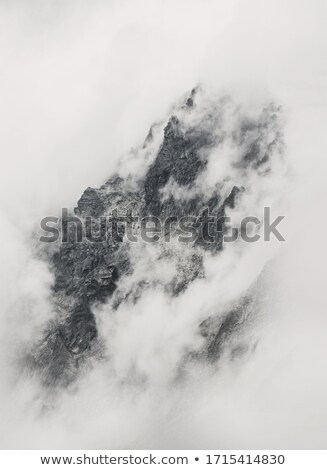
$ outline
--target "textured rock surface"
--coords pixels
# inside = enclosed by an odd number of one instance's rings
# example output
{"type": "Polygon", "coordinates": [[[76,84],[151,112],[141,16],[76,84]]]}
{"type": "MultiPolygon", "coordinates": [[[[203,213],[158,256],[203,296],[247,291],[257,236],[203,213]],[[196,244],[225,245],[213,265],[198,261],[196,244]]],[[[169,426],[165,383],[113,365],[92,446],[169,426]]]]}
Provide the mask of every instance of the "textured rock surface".
{"type": "MultiPolygon", "coordinates": [[[[272,104],[264,108],[258,118],[253,119],[240,115],[228,136],[220,124],[221,115],[229,102],[226,97],[211,108],[202,107],[200,114],[196,102],[197,94],[195,89],[186,101],[167,122],[159,150],[141,178],[113,176],[99,188],[87,188],[79,200],[74,214],[81,218],[106,216],[116,209],[123,215],[132,210],[133,215],[156,215],[162,222],[169,216],[198,216],[197,230],[200,235],[204,222],[204,209],[208,207],[211,213],[222,216],[228,207],[231,211],[246,189],[243,185],[244,178],[236,185],[232,179],[228,191],[222,190],[223,182],[219,182],[213,187],[207,188],[203,177],[206,173],[209,159],[214,149],[220,146],[227,138],[238,151],[238,157],[232,165],[242,175],[248,172],[270,172],[270,160],[275,153],[282,151],[282,138],[278,121],[279,109],[272,104]],[[192,119],[194,113],[198,118],[192,119]]],[[[124,236],[124,226],[113,221],[114,234],[102,241],[89,241],[84,237],[81,242],[76,242],[76,227],[70,220],[68,241],[61,244],[50,260],[55,276],[55,284],[53,288],[53,301],[58,314],[56,320],[48,325],[43,342],[34,351],[31,361],[41,373],[44,383],[51,385],[64,384],[73,379],[81,365],[93,354],[101,356],[101,342],[98,337],[96,322],[92,309],[96,305],[112,298],[113,308],[131,296],[137,299],[140,293],[155,283],[173,296],[180,295],[195,278],[205,275],[202,264],[203,252],[219,253],[222,248],[222,239],[217,235],[214,243],[199,237],[192,245],[188,244],[182,252],[175,249],[173,244],[157,242],[157,257],[172,259],[177,266],[177,274],[162,282],[151,278],[151,272],[144,273],[144,278],[126,288],[120,287],[122,279],[131,274],[135,268],[130,256],[131,244],[124,236]]],[[[253,307],[253,303],[250,297],[242,300],[218,322],[211,319],[198,326],[208,342],[202,356],[215,361],[219,356],[224,342],[249,316],[253,307]]],[[[95,238],[100,235],[101,221],[93,220],[93,234],[95,238]]],[[[153,138],[151,131],[144,144],[145,149],[150,144],[153,138]]],[[[135,222],[133,230],[138,231],[140,227],[135,222]]],[[[172,239],[176,239],[176,233],[171,233],[172,239]]]]}

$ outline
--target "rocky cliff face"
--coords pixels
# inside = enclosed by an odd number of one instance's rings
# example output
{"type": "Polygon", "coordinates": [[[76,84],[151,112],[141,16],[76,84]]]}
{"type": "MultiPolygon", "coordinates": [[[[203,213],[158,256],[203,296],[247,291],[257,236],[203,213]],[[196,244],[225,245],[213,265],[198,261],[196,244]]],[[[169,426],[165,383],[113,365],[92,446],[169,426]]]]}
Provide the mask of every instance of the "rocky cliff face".
{"type": "MultiPolygon", "coordinates": [[[[233,211],[241,202],[253,180],[252,176],[263,178],[272,171],[272,161],[282,154],[282,137],[278,107],[271,103],[254,117],[244,114],[227,96],[213,103],[202,101],[201,92],[195,89],[181,106],[177,107],[164,126],[160,145],[140,177],[132,174],[114,175],[99,188],[86,188],[73,213],[83,221],[83,230],[92,229],[93,239],[76,240],[76,225],[68,218],[68,239],[52,252],[49,261],[55,276],[53,291],[53,302],[57,312],[57,319],[47,326],[43,341],[37,345],[30,359],[32,366],[39,371],[44,383],[52,386],[69,383],[91,356],[104,357],[94,312],[95,306],[109,301],[113,312],[127,298],[136,302],[145,290],[152,288],[161,289],[173,296],[180,296],[195,279],[206,276],[202,259],[207,253],[218,257],[223,249],[222,235],[213,230],[214,241],[204,236],[206,208],[217,217],[233,211]],[[162,223],[170,217],[196,216],[195,228],[198,235],[192,243],[181,242],[173,223],[153,243],[155,256],[151,263],[163,258],[174,264],[175,271],[162,279],[151,272],[151,268],[134,276],[137,265],[133,252],[136,242],[127,240],[124,225],[118,221],[121,214],[132,216],[156,216],[162,223]],[[213,181],[211,177],[217,159],[229,159],[227,173],[213,181]],[[112,215],[110,226],[105,228],[107,239],[101,239],[101,217],[112,215]],[[217,150],[227,147],[235,152],[232,157],[217,150]],[[170,242],[165,241],[169,234],[170,242]]],[[[253,310],[254,297],[250,292],[244,297],[235,299],[235,306],[218,320],[213,316],[198,325],[199,332],[206,338],[205,346],[194,355],[200,360],[217,360],[226,341],[246,320],[253,310]]],[[[151,129],[141,151],[150,147],[154,138],[151,129]]],[[[134,236],[140,232],[140,221],[133,221],[134,236]]]]}

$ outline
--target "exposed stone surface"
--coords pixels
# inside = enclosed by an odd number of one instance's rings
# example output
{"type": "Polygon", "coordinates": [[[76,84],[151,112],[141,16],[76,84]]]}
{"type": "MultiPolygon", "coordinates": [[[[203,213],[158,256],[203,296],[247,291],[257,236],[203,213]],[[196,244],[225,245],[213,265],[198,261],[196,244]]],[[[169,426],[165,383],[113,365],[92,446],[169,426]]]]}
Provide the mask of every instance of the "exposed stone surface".
{"type": "MultiPolygon", "coordinates": [[[[198,220],[196,228],[199,235],[203,231],[206,207],[212,213],[223,216],[227,208],[232,210],[246,188],[232,183],[229,191],[225,195],[219,184],[208,189],[198,184],[207,169],[210,153],[227,138],[223,131],[219,131],[220,110],[225,106],[224,100],[213,109],[204,112],[204,121],[192,120],[192,113],[197,113],[195,90],[184,104],[168,121],[158,153],[148,168],[143,178],[133,181],[133,174],[126,178],[115,176],[108,180],[99,188],[87,188],[79,200],[74,214],[85,221],[87,217],[99,218],[110,214],[116,208],[121,215],[132,211],[133,215],[155,215],[163,222],[168,217],[197,216],[198,220]],[[178,197],[176,187],[188,196],[178,197]]],[[[144,278],[128,290],[119,288],[122,279],[133,272],[134,267],[130,257],[131,243],[124,238],[124,228],[119,223],[111,222],[115,233],[103,241],[90,241],[83,237],[82,241],[76,242],[76,226],[70,220],[68,241],[61,244],[50,261],[55,274],[55,284],[53,288],[53,301],[58,313],[58,319],[48,326],[44,340],[33,353],[32,362],[41,371],[44,383],[51,385],[64,384],[73,379],[79,367],[89,355],[100,352],[96,323],[92,307],[113,297],[113,309],[130,296],[136,299],[150,284],[158,281],[151,278],[151,272],[144,273],[144,278]]],[[[248,170],[269,172],[269,158],[282,143],[280,128],[277,124],[279,109],[273,105],[264,108],[258,120],[240,117],[238,127],[234,128],[229,138],[241,152],[234,166],[244,172],[248,170]],[[266,137],[273,133],[273,137],[266,137]]],[[[204,275],[202,260],[204,252],[218,253],[222,248],[222,238],[216,235],[214,244],[200,237],[191,245],[180,251],[174,249],[174,245],[158,243],[158,257],[172,258],[177,266],[177,274],[160,286],[173,296],[180,295],[195,278],[204,275]]],[[[228,312],[220,323],[210,320],[198,326],[207,340],[207,346],[204,353],[210,360],[218,358],[224,341],[247,317],[251,309],[251,297],[240,301],[233,311],[228,312]]],[[[93,223],[93,237],[100,236],[101,222],[96,219],[93,223]]],[[[153,138],[151,130],[143,146],[149,145],[153,138]]],[[[140,230],[136,222],[133,229],[140,230]]],[[[176,234],[170,233],[175,240],[176,234]]]]}

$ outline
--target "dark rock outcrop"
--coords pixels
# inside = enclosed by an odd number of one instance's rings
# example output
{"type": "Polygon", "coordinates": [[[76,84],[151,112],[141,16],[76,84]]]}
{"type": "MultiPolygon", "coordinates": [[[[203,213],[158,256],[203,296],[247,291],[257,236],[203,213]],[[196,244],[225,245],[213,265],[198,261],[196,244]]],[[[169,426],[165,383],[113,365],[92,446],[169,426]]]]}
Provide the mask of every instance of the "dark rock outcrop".
{"type": "MultiPolygon", "coordinates": [[[[131,243],[126,239],[125,226],[119,222],[119,215],[155,216],[163,223],[169,217],[197,217],[195,228],[197,237],[183,256],[179,258],[168,244],[160,244],[163,237],[169,235],[175,239],[179,233],[173,231],[173,224],[168,226],[166,232],[161,234],[157,242],[159,257],[173,257],[177,265],[178,275],[160,286],[173,296],[180,295],[195,278],[204,276],[202,258],[204,252],[217,253],[223,248],[222,239],[223,222],[218,236],[215,226],[205,235],[207,210],[218,217],[224,216],[227,209],[232,210],[246,189],[242,184],[232,184],[227,194],[222,191],[220,181],[213,189],[204,188],[201,179],[207,170],[210,153],[227,138],[225,131],[219,129],[220,115],[223,111],[226,99],[203,114],[204,121],[190,118],[198,113],[197,104],[197,93],[194,89],[183,106],[168,121],[164,129],[162,141],[156,156],[141,179],[135,181],[132,174],[126,178],[115,176],[107,181],[98,189],[88,187],[78,202],[74,212],[83,223],[83,236],[81,241],[76,241],[78,223],[72,219],[73,213],[66,221],[68,232],[67,241],[61,244],[50,260],[55,276],[53,291],[53,301],[59,317],[47,326],[43,341],[37,345],[30,361],[41,373],[45,384],[52,385],[65,384],[74,378],[81,364],[85,362],[88,356],[99,352],[100,347],[93,307],[112,298],[112,308],[116,308],[125,298],[136,297],[149,286],[149,280],[142,279],[129,292],[119,290],[120,280],[134,271],[130,258],[131,243]],[[109,227],[99,218],[111,216],[109,227]],[[178,197],[173,188],[183,190],[183,197],[178,197]],[[171,184],[172,190],[165,193],[171,184]]],[[[270,159],[277,146],[282,147],[282,137],[278,121],[279,108],[271,104],[264,109],[257,120],[240,116],[238,125],[228,137],[241,152],[233,166],[241,171],[260,171],[264,174],[270,171],[270,159]],[[266,136],[273,131],[274,137],[268,141],[266,136]]],[[[252,300],[246,299],[225,315],[220,323],[208,321],[198,327],[207,340],[205,355],[212,360],[217,359],[226,340],[248,314],[252,300]],[[247,314],[242,316],[245,309],[247,314]]],[[[144,143],[144,147],[151,144],[153,136],[152,130],[144,143]]],[[[139,233],[140,227],[138,222],[132,222],[133,231],[139,233]]]]}

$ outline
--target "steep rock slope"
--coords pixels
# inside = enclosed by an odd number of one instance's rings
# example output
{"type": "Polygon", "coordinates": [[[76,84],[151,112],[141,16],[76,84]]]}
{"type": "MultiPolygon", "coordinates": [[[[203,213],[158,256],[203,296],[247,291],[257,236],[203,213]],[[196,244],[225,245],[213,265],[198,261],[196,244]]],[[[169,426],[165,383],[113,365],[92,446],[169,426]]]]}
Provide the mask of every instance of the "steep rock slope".
{"type": "MultiPolygon", "coordinates": [[[[43,341],[36,346],[30,357],[30,363],[41,375],[44,383],[51,386],[70,382],[90,356],[103,356],[94,310],[96,306],[110,300],[112,311],[128,298],[136,301],[146,289],[159,288],[173,296],[182,295],[193,280],[206,275],[203,265],[203,258],[207,252],[217,257],[223,248],[222,233],[212,226],[208,232],[206,210],[217,217],[226,215],[239,206],[253,182],[262,180],[273,171],[275,160],[282,158],[283,146],[279,108],[273,104],[266,105],[255,116],[245,113],[227,96],[211,102],[198,90],[194,90],[184,103],[176,108],[166,124],[157,126],[163,130],[159,146],[145,166],[143,174],[135,176],[124,171],[111,177],[99,188],[86,188],[73,213],[64,222],[68,228],[68,239],[52,252],[49,260],[55,275],[53,301],[58,317],[46,327],[43,341]],[[133,277],[137,267],[133,253],[137,244],[142,248],[142,241],[133,242],[126,238],[126,228],[119,220],[120,215],[157,217],[165,228],[153,243],[155,250],[155,260],[164,259],[174,264],[174,273],[161,278],[147,270],[133,277]],[[196,217],[195,230],[197,235],[192,243],[180,241],[180,234],[173,223],[164,225],[168,217],[180,219],[189,216],[196,217]],[[228,159],[226,171],[213,179],[216,161],[228,159]],[[70,218],[75,214],[83,223],[84,237],[77,241],[77,223],[70,218]],[[111,216],[110,224],[104,228],[100,217],[111,216]],[[92,229],[93,240],[85,238],[85,230],[92,229]]],[[[235,307],[216,322],[213,316],[200,324],[199,331],[206,339],[206,345],[197,357],[216,361],[227,338],[244,323],[252,311],[255,297],[249,293],[245,298],[235,299],[235,307]]],[[[154,143],[154,132],[161,133],[154,127],[150,131],[141,149],[142,153],[154,143]]],[[[134,235],[141,234],[140,220],[132,222],[134,235]]]]}

